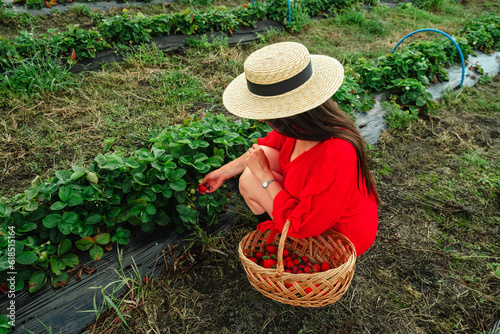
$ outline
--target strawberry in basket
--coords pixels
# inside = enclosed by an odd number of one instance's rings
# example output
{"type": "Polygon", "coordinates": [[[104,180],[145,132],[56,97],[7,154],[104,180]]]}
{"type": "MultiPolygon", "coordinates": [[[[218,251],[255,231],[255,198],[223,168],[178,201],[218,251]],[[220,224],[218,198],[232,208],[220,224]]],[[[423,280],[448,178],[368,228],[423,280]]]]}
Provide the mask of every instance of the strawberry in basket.
{"type": "MultiPolygon", "coordinates": [[[[295,274],[323,272],[332,268],[328,262],[319,263],[313,263],[308,256],[300,256],[289,251],[286,247],[283,251],[283,264],[286,272],[295,274]]],[[[258,251],[251,256],[248,256],[249,259],[259,265],[265,268],[276,268],[277,262],[277,246],[273,244],[268,244],[264,250],[266,252],[258,251]]]]}

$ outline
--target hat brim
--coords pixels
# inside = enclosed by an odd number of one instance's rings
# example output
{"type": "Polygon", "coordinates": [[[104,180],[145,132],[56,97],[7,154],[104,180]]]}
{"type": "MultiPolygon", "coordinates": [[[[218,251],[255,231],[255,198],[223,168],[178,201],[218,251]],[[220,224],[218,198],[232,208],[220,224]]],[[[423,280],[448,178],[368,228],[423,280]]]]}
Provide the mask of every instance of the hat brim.
{"type": "Polygon", "coordinates": [[[313,73],[309,80],[297,88],[281,95],[275,96],[261,96],[253,94],[248,89],[244,72],[234,79],[225,90],[223,96],[223,104],[230,113],[243,118],[258,119],[272,119],[288,117],[302,113],[312,109],[320,105],[332,97],[342,84],[344,76],[344,70],[340,62],[331,57],[320,55],[310,55],[313,73]]]}

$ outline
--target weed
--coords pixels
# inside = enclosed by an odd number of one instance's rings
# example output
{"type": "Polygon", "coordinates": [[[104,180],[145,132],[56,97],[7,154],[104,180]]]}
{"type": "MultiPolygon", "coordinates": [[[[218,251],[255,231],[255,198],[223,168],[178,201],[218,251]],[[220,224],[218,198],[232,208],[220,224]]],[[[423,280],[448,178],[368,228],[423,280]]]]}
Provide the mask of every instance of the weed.
{"type": "Polygon", "coordinates": [[[218,36],[214,38],[208,38],[206,34],[204,34],[198,37],[193,36],[187,37],[186,43],[191,47],[196,48],[202,50],[212,51],[213,50],[217,50],[228,46],[228,37],[224,36],[218,36]]]}
{"type": "Polygon", "coordinates": [[[482,85],[487,84],[491,84],[493,82],[493,78],[489,75],[483,75],[479,78],[478,83],[482,85]]]}
{"type": "Polygon", "coordinates": [[[214,0],[181,0],[182,3],[193,7],[198,6],[207,6],[212,4],[214,0]]]}
{"type": "Polygon", "coordinates": [[[268,29],[267,29],[265,33],[261,34],[262,33],[257,33],[257,40],[259,44],[270,44],[274,43],[280,39],[286,37],[287,33],[285,31],[272,27],[268,29]]]}
{"type": "Polygon", "coordinates": [[[89,8],[84,4],[76,4],[71,7],[70,7],[69,11],[70,11],[83,16],[92,17],[92,14],[89,8]]]}
{"type": "Polygon", "coordinates": [[[489,263],[488,265],[491,270],[492,270],[494,275],[498,278],[500,278],[500,263],[499,263],[493,262],[495,263],[489,263]]]}
{"type": "Polygon", "coordinates": [[[443,10],[446,4],[446,0],[413,0],[413,4],[417,7],[421,9],[427,10],[435,12],[443,10]]]}
{"type": "Polygon", "coordinates": [[[4,63],[5,72],[0,75],[0,87],[4,90],[8,90],[29,95],[47,92],[53,93],[57,91],[66,90],[71,87],[78,86],[80,81],[77,75],[70,73],[67,66],[62,65],[60,61],[56,59],[54,55],[47,52],[37,52],[33,57],[29,57],[19,60],[5,60],[4,63]]]}
{"type": "Polygon", "coordinates": [[[285,22],[288,29],[293,32],[301,31],[304,27],[310,20],[310,18],[306,11],[303,7],[300,2],[295,2],[291,2],[290,8],[291,10],[291,20],[289,23],[287,18],[285,22]]]}
{"type": "Polygon", "coordinates": [[[382,37],[387,36],[389,32],[388,28],[388,24],[386,21],[379,19],[370,19],[365,22],[364,26],[367,32],[378,37],[382,37]]]}
{"type": "Polygon", "coordinates": [[[4,21],[13,20],[18,18],[18,14],[11,10],[6,10],[3,5],[0,5],[0,20],[4,21]]]}
{"type": "Polygon", "coordinates": [[[162,93],[165,103],[183,103],[197,101],[210,101],[211,97],[201,89],[200,91],[201,81],[187,69],[181,69],[165,72],[154,72],[150,79],[150,83],[153,87],[157,87],[162,93]]]}
{"type": "Polygon", "coordinates": [[[19,18],[19,22],[20,22],[22,26],[28,27],[32,27],[32,26],[41,22],[41,18],[33,15],[27,12],[23,12],[20,16],[19,18]]]}
{"type": "Polygon", "coordinates": [[[155,44],[143,44],[138,46],[131,49],[126,50],[125,53],[126,55],[123,62],[123,67],[135,67],[146,68],[144,67],[163,68],[171,66],[171,61],[169,57],[164,54],[155,44]]]}
{"type": "Polygon", "coordinates": [[[418,120],[418,110],[415,108],[410,108],[407,110],[402,110],[398,104],[393,101],[389,102],[387,101],[382,103],[383,108],[387,111],[384,117],[386,120],[389,127],[393,129],[405,129],[409,127],[412,122],[418,120]]]}

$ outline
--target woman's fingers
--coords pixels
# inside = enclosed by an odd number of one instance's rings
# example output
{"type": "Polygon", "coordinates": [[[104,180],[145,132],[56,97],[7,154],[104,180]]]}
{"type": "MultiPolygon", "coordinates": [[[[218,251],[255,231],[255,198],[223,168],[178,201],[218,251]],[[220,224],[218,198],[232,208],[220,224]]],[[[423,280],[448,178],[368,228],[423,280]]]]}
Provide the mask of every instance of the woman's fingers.
{"type": "Polygon", "coordinates": [[[201,193],[211,193],[218,189],[224,182],[224,179],[219,174],[218,175],[217,170],[206,175],[203,179],[203,181],[199,188],[201,193]]]}

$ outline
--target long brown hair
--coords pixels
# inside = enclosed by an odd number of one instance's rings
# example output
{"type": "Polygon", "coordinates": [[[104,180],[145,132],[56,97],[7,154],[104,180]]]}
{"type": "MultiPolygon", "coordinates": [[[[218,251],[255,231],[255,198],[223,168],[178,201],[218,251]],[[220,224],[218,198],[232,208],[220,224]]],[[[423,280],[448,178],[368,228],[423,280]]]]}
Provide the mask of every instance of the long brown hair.
{"type": "Polygon", "coordinates": [[[358,173],[358,190],[359,188],[360,172],[362,174],[367,192],[371,196],[379,203],[379,198],[374,181],[368,166],[364,144],[366,144],[356,128],[352,119],[338,107],[336,103],[329,99],[321,105],[307,112],[285,118],[273,119],[267,120],[267,123],[278,132],[288,137],[309,141],[323,141],[332,138],[344,139],[353,145],[357,155],[358,173]]]}

